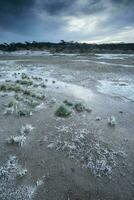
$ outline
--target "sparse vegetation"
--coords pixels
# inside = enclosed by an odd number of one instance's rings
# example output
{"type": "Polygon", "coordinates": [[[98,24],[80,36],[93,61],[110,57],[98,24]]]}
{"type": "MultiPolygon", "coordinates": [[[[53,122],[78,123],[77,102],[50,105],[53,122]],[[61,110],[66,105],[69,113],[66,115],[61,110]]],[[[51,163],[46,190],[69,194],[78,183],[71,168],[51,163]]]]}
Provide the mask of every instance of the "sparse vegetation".
{"type": "Polygon", "coordinates": [[[12,81],[10,80],[6,80],[4,81],[10,83],[12,81]]]}
{"type": "Polygon", "coordinates": [[[14,97],[17,101],[19,101],[23,100],[23,97],[19,94],[15,94],[14,97]]]}
{"type": "Polygon", "coordinates": [[[44,88],[48,87],[43,83],[42,83],[39,85],[43,88],[44,88]]]}
{"type": "Polygon", "coordinates": [[[7,91],[11,91],[18,92],[22,91],[21,85],[20,87],[18,84],[10,83],[12,84],[6,83],[8,84],[4,83],[6,84],[1,84],[0,87],[0,91],[4,91],[3,92],[7,91]]]}
{"type": "Polygon", "coordinates": [[[19,84],[20,84],[24,85],[29,86],[33,85],[33,81],[29,79],[25,79],[21,80],[17,80],[16,83],[19,84]]]}
{"type": "Polygon", "coordinates": [[[26,177],[26,175],[28,171],[27,169],[21,169],[18,174],[19,179],[20,178],[23,178],[25,175],[26,177]]]}
{"type": "Polygon", "coordinates": [[[28,75],[24,73],[22,73],[21,78],[24,79],[30,79],[28,75]]]}
{"type": "Polygon", "coordinates": [[[65,100],[64,103],[65,104],[68,106],[72,106],[75,105],[71,102],[67,100],[65,100]]]}
{"type": "Polygon", "coordinates": [[[35,98],[42,100],[46,97],[42,94],[38,94],[32,93],[32,97],[35,98]]]}
{"type": "Polygon", "coordinates": [[[25,95],[32,96],[32,92],[29,90],[23,90],[23,94],[25,95]]]}
{"type": "Polygon", "coordinates": [[[37,93],[37,94],[33,92],[30,90],[23,90],[23,94],[37,99],[42,100],[46,97],[42,94],[40,93],[37,93]]]}
{"type": "Polygon", "coordinates": [[[77,112],[81,112],[85,110],[85,108],[83,104],[81,103],[76,103],[74,107],[77,112]]]}
{"type": "Polygon", "coordinates": [[[9,109],[11,107],[15,107],[17,104],[16,100],[13,100],[9,102],[8,105],[9,109]]]}
{"type": "Polygon", "coordinates": [[[37,81],[42,81],[42,78],[41,77],[33,76],[31,78],[37,81]]]}
{"type": "Polygon", "coordinates": [[[40,104],[38,101],[33,100],[32,99],[29,103],[32,108],[34,108],[40,104]]]}
{"type": "Polygon", "coordinates": [[[17,111],[17,115],[21,117],[28,116],[32,116],[32,112],[33,111],[24,109],[22,110],[23,109],[17,111]]]}
{"type": "Polygon", "coordinates": [[[84,111],[91,112],[92,110],[86,106],[81,103],[77,103],[74,105],[74,109],[78,112],[83,112],[84,111]]]}

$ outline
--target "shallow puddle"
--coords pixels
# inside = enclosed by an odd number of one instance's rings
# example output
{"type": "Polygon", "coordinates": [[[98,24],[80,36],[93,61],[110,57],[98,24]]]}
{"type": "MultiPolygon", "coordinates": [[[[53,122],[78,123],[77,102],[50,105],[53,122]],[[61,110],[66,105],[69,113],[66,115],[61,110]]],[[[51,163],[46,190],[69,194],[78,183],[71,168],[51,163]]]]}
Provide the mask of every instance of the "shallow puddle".
{"type": "Polygon", "coordinates": [[[124,64],[112,63],[101,61],[91,61],[98,64],[110,65],[111,66],[125,67],[134,67],[134,65],[128,65],[124,64]]]}
{"type": "Polygon", "coordinates": [[[120,97],[125,100],[134,102],[134,84],[120,81],[114,81],[102,80],[98,82],[101,84],[97,86],[99,92],[104,93],[102,94],[107,94],[111,96],[115,96],[120,97]]]}
{"type": "Polygon", "coordinates": [[[119,59],[124,60],[126,58],[130,57],[134,57],[134,54],[97,54],[95,55],[99,57],[96,58],[101,59],[113,59],[111,60],[115,59],[119,59]]]}
{"type": "Polygon", "coordinates": [[[86,101],[91,100],[89,99],[93,98],[94,94],[93,94],[92,90],[88,89],[89,88],[84,88],[84,87],[72,84],[70,84],[60,81],[58,81],[51,78],[49,78],[46,85],[47,85],[47,86],[46,90],[49,91],[53,91],[58,93],[62,93],[66,95],[72,96],[72,97],[86,101]],[[56,83],[53,83],[53,79],[55,82],[56,83]]]}
{"type": "MultiPolygon", "coordinates": [[[[24,67],[20,67],[19,71],[17,67],[17,66],[13,68],[11,65],[11,68],[7,68],[6,71],[3,67],[1,70],[1,75],[3,72],[3,76],[2,76],[0,81],[2,82],[8,80],[15,81],[19,79],[21,79],[21,75],[22,73],[26,73],[29,76],[39,77],[42,79],[39,81],[33,81],[36,83],[43,83],[47,86],[46,87],[45,91],[47,91],[59,93],[71,96],[72,97],[86,101],[91,100],[89,99],[93,98],[93,94],[92,90],[74,84],[70,84],[63,81],[59,81],[51,76],[51,75],[53,72],[53,70],[49,70],[49,71],[46,70],[42,67],[31,67],[31,64],[30,66],[24,67]],[[16,76],[13,75],[16,74],[16,76]]],[[[44,92],[44,89],[43,90],[44,92]]]]}

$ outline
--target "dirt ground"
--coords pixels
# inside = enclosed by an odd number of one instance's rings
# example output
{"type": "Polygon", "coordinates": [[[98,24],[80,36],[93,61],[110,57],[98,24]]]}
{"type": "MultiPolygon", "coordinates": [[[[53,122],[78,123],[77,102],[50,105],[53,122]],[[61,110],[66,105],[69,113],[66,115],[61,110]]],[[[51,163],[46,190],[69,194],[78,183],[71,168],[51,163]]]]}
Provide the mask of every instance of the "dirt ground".
{"type": "Polygon", "coordinates": [[[5,84],[16,84],[21,86],[21,91],[16,91],[1,89],[0,94],[0,200],[134,200],[134,55],[122,55],[118,54],[112,55],[107,54],[101,55],[84,55],[48,54],[32,55],[10,54],[0,54],[0,85],[5,84]],[[64,106],[72,113],[67,117],[59,117],[54,114],[61,104],[64,106]],[[26,109],[33,113],[26,116],[19,116],[17,108],[26,109]],[[85,105],[83,109],[79,113],[74,105],[79,104],[85,105]],[[22,73],[26,78],[26,83],[15,82],[22,79],[22,73]],[[13,141],[13,136],[21,136],[19,142],[13,141]],[[33,91],[34,95],[28,96],[25,91],[33,91]],[[71,103],[73,105],[65,105],[64,100],[71,103]],[[114,124],[108,124],[112,116],[114,124]],[[16,101],[12,106],[8,106],[11,101],[16,101]],[[31,102],[38,105],[31,107],[31,102]],[[31,84],[27,81],[31,80],[31,84]]]}

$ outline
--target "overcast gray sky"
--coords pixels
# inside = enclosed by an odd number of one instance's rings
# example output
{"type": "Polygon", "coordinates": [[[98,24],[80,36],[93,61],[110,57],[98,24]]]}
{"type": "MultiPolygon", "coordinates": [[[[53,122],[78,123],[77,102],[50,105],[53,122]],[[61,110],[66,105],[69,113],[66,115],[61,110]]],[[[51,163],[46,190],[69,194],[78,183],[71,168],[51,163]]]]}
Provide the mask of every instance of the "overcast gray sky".
{"type": "Polygon", "coordinates": [[[94,43],[123,42],[134,42],[134,0],[0,0],[0,43],[4,42],[33,41],[33,40],[40,41],[48,41],[57,42],[61,40],[70,41],[74,41],[94,43]]]}

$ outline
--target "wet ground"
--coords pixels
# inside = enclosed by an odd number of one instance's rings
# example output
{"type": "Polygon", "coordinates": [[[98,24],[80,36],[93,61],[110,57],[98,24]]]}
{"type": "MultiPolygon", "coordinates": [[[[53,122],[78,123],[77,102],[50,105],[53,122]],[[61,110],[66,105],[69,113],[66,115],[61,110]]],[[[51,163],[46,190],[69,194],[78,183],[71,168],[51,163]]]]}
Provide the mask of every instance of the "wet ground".
{"type": "Polygon", "coordinates": [[[5,54],[1,53],[0,58],[0,159],[0,200],[7,200],[70,200],[134,200],[134,110],[134,55],[108,54],[84,55],[49,54],[48,52],[24,52],[12,54],[5,54]],[[55,115],[56,110],[62,105],[71,113],[68,117],[59,117],[55,115]],[[80,104],[85,108],[78,112],[75,106],[80,104]],[[113,124],[111,122],[111,116],[113,124]]]}

